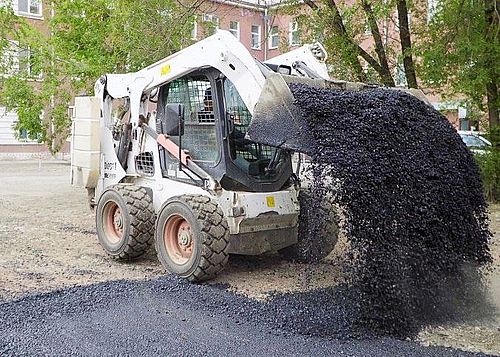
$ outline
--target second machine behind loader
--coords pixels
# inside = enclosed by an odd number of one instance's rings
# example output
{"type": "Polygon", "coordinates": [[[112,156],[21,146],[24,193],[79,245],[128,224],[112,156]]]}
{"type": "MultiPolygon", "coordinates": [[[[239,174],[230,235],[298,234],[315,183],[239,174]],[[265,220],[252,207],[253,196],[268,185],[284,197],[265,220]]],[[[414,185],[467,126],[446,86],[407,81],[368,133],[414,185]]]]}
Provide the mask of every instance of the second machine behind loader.
{"type": "MultiPolygon", "coordinates": [[[[320,44],[307,45],[265,63],[257,62],[233,35],[220,30],[216,34],[135,73],[104,75],[96,83],[94,97],[76,97],[72,157],[72,182],[87,187],[91,205],[96,207],[96,224],[99,241],[109,256],[121,259],[133,259],[145,253],[154,242],[159,260],[167,270],[191,281],[200,281],[212,278],[224,268],[230,254],[259,254],[269,251],[280,251],[293,259],[303,259],[301,245],[307,237],[304,227],[299,227],[299,214],[307,214],[307,207],[300,207],[299,198],[301,191],[298,175],[292,171],[293,151],[308,152],[309,133],[286,82],[306,82],[311,85],[332,87],[349,90],[362,90],[364,84],[329,81],[325,63],[326,53],[320,44]],[[275,125],[279,121],[287,125],[275,125]]],[[[330,205],[325,202],[325,226],[320,235],[312,238],[321,246],[312,258],[321,259],[333,249],[337,239],[337,226],[329,214],[330,205]]]]}

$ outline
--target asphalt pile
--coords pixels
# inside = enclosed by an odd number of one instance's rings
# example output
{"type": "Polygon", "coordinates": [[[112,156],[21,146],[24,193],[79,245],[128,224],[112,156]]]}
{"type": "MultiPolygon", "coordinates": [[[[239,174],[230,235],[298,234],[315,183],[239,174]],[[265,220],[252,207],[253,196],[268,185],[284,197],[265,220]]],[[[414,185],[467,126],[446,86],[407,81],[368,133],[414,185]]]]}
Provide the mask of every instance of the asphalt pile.
{"type": "MultiPolygon", "coordinates": [[[[335,292],[330,292],[328,305],[335,311],[332,315],[343,314],[344,332],[355,334],[364,333],[387,334],[402,337],[413,336],[423,325],[459,319],[469,314],[478,312],[477,306],[485,301],[480,269],[491,261],[488,245],[490,235],[480,175],[473,157],[446,118],[433,108],[407,93],[385,89],[373,89],[357,92],[313,88],[302,84],[293,84],[291,90],[313,136],[311,160],[313,206],[302,208],[321,213],[317,206],[327,197],[340,206],[345,221],[342,228],[348,238],[350,248],[347,253],[346,280],[335,292]],[[342,290],[344,295],[336,293],[342,290]]],[[[314,305],[314,293],[306,300],[314,305]]],[[[317,217],[316,222],[321,223],[325,217],[317,217]]]]}
{"type": "Polygon", "coordinates": [[[139,356],[202,356],[213,355],[236,356],[340,356],[472,356],[476,354],[440,347],[425,347],[416,343],[387,337],[360,341],[318,337],[311,327],[327,316],[336,316],[324,308],[310,310],[301,304],[301,296],[285,295],[267,302],[259,302],[212,285],[196,285],[170,275],[148,281],[124,281],[106,282],[84,287],[76,287],[33,296],[28,296],[16,301],[0,302],[0,356],[57,356],[61,355],[90,356],[116,355],[139,356]]]}

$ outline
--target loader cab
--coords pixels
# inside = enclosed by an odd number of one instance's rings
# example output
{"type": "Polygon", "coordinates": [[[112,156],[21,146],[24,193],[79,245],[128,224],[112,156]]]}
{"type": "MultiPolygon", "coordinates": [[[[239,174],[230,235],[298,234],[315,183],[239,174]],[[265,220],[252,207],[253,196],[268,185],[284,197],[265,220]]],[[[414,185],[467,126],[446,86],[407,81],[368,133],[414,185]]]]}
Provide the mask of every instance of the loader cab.
{"type": "MultiPolygon", "coordinates": [[[[162,86],[159,90],[157,120],[157,131],[164,133],[167,126],[167,104],[182,104],[184,109],[183,134],[169,137],[184,150],[188,151],[192,159],[227,190],[267,192],[279,190],[288,185],[292,172],[290,153],[279,149],[253,142],[244,137],[251,121],[251,115],[233,84],[219,72],[213,69],[193,72],[162,86]]],[[[160,160],[163,176],[173,179],[178,179],[179,162],[171,155],[160,147],[160,160]]]]}

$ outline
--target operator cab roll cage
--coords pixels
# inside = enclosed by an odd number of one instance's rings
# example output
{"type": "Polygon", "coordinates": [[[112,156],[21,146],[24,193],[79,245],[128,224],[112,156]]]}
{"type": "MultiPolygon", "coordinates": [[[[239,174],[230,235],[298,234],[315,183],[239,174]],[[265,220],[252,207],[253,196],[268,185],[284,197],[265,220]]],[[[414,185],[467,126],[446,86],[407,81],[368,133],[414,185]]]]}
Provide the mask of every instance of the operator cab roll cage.
{"type": "MultiPolygon", "coordinates": [[[[251,114],[246,108],[237,91],[223,74],[214,68],[194,71],[159,87],[157,114],[157,128],[163,133],[166,105],[181,100],[187,113],[184,119],[185,131],[183,136],[170,136],[171,140],[188,150],[192,160],[217,181],[224,189],[267,192],[280,190],[287,185],[292,174],[291,157],[282,150],[255,143],[244,138],[246,127],[251,121],[251,114]],[[206,95],[207,91],[211,91],[212,113],[196,108],[200,103],[192,100],[206,95]],[[185,86],[186,93],[179,93],[177,88],[185,86]]],[[[163,175],[176,180],[169,176],[168,166],[172,164],[178,165],[178,160],[160,147],[160,160],[163,175]]]]}

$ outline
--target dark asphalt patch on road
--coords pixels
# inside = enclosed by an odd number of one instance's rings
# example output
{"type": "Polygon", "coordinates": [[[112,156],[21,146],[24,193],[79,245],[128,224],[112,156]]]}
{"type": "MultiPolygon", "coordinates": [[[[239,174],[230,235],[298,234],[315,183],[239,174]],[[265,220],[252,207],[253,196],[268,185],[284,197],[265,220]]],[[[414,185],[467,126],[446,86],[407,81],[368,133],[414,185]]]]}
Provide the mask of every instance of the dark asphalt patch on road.
{"type": "Polygon", "coordinates": [[[412,342],[388,338],[364,339],[341,339],[317,337],[322,335],[329,336],[335,313],[328,309],[320,308],[323,301],[319,298],[317,306],[303,305],[299,294],[295,303],[291,303],[294,294],[280,295],[268,302],[258,302],[214,286],[190,284],[173,276],[168,276],[148,281],[123,281],[102,283],[85,287],[79,287],[26,297],[19,300],[0,303],[0,356],[37,355],[131,355],[204,356],[208,355],[267,356],[278,355],[297,356],[467,356],[472,354],[447,348],[425,347],[412,342]]]}

